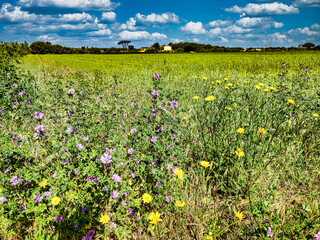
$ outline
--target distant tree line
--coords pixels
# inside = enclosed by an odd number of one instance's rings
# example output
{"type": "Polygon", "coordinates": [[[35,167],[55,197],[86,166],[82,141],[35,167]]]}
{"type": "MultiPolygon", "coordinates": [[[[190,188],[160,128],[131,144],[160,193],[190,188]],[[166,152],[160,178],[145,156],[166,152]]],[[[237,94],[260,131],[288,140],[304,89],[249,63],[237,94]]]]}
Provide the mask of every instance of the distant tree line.
{"type": "MultiPolygon", "coordinates": [[[[123,46],[123,48],[116,48],[114,47],[110,48],[84,47],[78,48],[64,47],[60,45],[54,45],[49,42],[45,42],[41,41],[34,42],[29,46],[27,42],[22,43],[12,42],[11,43],[3,42],[0,43],[0,56],[9,56],[13,57],[18,56],[22,56],[30,53],[35,54],[109,54],[132,53],[137,53],[139,49],[135,49],[133,45],[128,45],[131,41],[120,41],[118,44],[123,46]]],[[[214,46],[210,44],[203,44],[191,42],[182,42],[178,43],[168,43],[176,53],[191,52],[207,53],[214,52],[220,52],[261,51],[265,52],[284,51],[291,51],[320,50],[320,45],[315,46],[315,44],[308,42],[310,43],[301,44],[297,47],[291,47],[287,48],[283,47],[251,48],[246,49],[239,47],[234,47],[214,46]]],[[[145,52],[149,53],[159,53],[161,52],[159,43],[154,43],[148,51],[145,52]]]]}

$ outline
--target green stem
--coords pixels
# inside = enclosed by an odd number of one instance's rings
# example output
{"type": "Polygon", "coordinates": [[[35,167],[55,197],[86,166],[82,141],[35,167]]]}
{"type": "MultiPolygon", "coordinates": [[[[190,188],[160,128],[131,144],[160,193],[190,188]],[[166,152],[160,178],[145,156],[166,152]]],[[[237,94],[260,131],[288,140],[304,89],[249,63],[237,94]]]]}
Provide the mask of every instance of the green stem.
{"type": "Polygon", "coordinates": [[[240,218],[238,221],[234,222],[223,229],[222,231],[218,232],[218,234],[213,236],[216,237],[217,237],[225,231],[226,229],[240,221],[240,218]]]}

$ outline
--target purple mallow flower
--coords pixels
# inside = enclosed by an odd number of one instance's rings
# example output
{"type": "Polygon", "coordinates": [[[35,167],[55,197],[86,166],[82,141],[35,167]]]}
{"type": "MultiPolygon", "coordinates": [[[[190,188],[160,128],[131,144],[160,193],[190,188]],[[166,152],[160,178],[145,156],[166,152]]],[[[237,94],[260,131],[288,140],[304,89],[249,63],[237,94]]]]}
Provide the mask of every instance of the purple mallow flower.
{"type": "Polygon", "coordinates": [[[128,154],[133,154],[134,153],[134,149],[133,148],[129,148],[131,149],[128,149],[128,154]]]}
{"type": "Polygon", "coordinates": [[[114,175],[113,173],[112,178],[116,183],[121,183],[121,177],[119,175],[115,174],[114,175]]]}
{"type": "Polygon", "coordinates": [[[77,147],[80,152],[84,147],[82,144],[78,143],[77,142],[77,147]]]}
{"type": "Polygon", "coordinates": [[[106,154],[105,152],[103,156],[101,156],[100,160],[105,164],[109,164],[111,161],[112,156],[107,153],[106,154]]]}
{"type": "Polygon", "coordinates": [[[20,207],[19,210],[21,212],[26,212],[24,211],[28,208],[24,205],[20,207]]]}
{"type": "Polygon", "coordinates": [[[44,114],[40,111],[39,112],[35,112],[34,115],[34,117],[39,119],[43,118],[44,114]]]}
{"type": "Polygon", "coordinates": [[[6,202],[6,198],[2,195],[1,194],[0,201],[1,202],[3,203],[6,202]]]}
{"type": "Polygon", "coordinates": [[[317,239],[315,240],[320,240],[320,232],[317,232],[319,233],[314,235],[314,237],[317,239]]]}
{"type": "Polygon", "coordinates": [[[160,76],[159,73],[155,73],[154,75],[153,73],[153,78],[157,80],[161,77],[160,76]]]}
{"type": "Polygon", "coordinates": [[[39,195],[34,195],[35,200],[34,201],[35,203],[40,202],[42,201],[43,197],[43,195],[42,197],[40,193],[39,195]]]}
{"type": "Polygon", "coordinates": [[[122,204],[121,202],[122,207],[124,207],[128,205],[126,201],[122,201],[122,204]]]}
{"type": "Polygon", "coordinates": [[[132,134],[138,129],[135,128],[131,128],[130,133],[132,134]]]}
{"type": "Polygon", "coordinates": [[[15,83],[14,82],[13,87],[17,88],[15,87],[17,87],[19,86],[15,83]]]}
{"type": "Polygon", "coordinates": [[[153,90],[152,93],[153,96],[157,96],[159,93],[159,91],[157,90],[153,90]]]}
{"type": "Polygon", "coordinates": [[[21,98],[24,94],[25,92],[25,91],[23,91],[18,94],[21,98]]]}
{"type": "Polygon", "coordinates": [[[273,235],[271,227],[268,227],[268,237],[273,238],[274,235],[273,235]]]}
{"type": "Polygon", "coordinates": [[[72,127],[68,127],[66,131],[68,134],[72,133],[74,130],[74,128],[72,127]]]}
{"type": "Polygon", "coordinates": [[[13,177],[10,181],[10,183],[14,186],[15,186],[20,182],[24,180],[22,179],[21,179],[17,176],[13,176],[13,177]]]}
{"type": "Polygon", "coordinates": [[[169,196],[166,196],[165,202],[166,201],[168,203],[173,199],[169,196]]]}
{"type": "Polygon", "coordinates": [[[118,199],[119,196],[117,191],[113,190],[111,193],[112,198],[114,199],[118,199]]]}
{"type": "Polygon", "coordinates": [[[68,92],[69,94],[73,95],[75,92],[75,90],[73,89],[69,89],[68,92]]]}
{"type": "Polygon", "coordinates": [[[37,131],[37,132],[44,131],[44,126],[42,125],[39,125],[33,129],[37,131]]]}
{"type": "Polygon", "coordinates": [[[154,135],[151,139],[151,143],[152,141],[153,143],[157,141],[157,137],[155,136],[154,135]]]}
{"type": "Polygon", "coordinates": [[[130,173],[130,176],[133,178],[135,178],[135,175],[132,170],[130,173]]]}
{"type": "Polygon", "coordinates": [[[62,221],[62,216],[60,215],[55,217],[54,216],[54,220],[57,222],[62,221]]]}
{"type": "Polygon", "coordinates": [[[173,107],[177,107],[178,106],[178,102],[174,101],[172,101],[171,104],[173,107]]]}
{"type": "Polygon", "coordinates": [[[92,230],[89,230],[86,236],[84,236],[82,240],[92,240],[95,234],[95,230],[91,229],[92,230]]]}
{"type": "Polygon", "coordinates": [[[87,142],[89,139],[88,137],[83,137],[83,141],[87,142]]]}

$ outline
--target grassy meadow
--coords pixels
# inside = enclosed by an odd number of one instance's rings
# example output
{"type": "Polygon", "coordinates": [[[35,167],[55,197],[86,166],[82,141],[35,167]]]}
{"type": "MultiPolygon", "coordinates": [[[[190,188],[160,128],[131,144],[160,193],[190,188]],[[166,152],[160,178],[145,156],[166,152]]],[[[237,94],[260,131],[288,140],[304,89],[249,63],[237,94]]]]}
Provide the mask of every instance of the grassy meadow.
{"type": "Polygon", "coordinates": [[[320,53],[310,52],[187,54],[95,55],[27,55],[20,59],[19,69],[8,63],[1,64],[0,135],[0,235],[2,239],[238,239],[316,239],[320,228],[320,53]]]}

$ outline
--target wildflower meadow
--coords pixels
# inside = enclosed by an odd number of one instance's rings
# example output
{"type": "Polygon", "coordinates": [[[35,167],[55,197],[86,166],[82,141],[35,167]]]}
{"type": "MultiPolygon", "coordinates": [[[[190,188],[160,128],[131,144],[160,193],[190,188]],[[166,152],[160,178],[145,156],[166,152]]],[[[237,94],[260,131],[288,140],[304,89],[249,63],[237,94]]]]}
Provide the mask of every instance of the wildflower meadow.
{"type": "Polygon", "coordinates": [[[319,75],[320,57],[318,52],[268,53],[250,53],[127,55],[44,55],[10,56],[2,51],[0,58],[0,239],[111,239],[320,239],[320,79],[319,75]]]}

